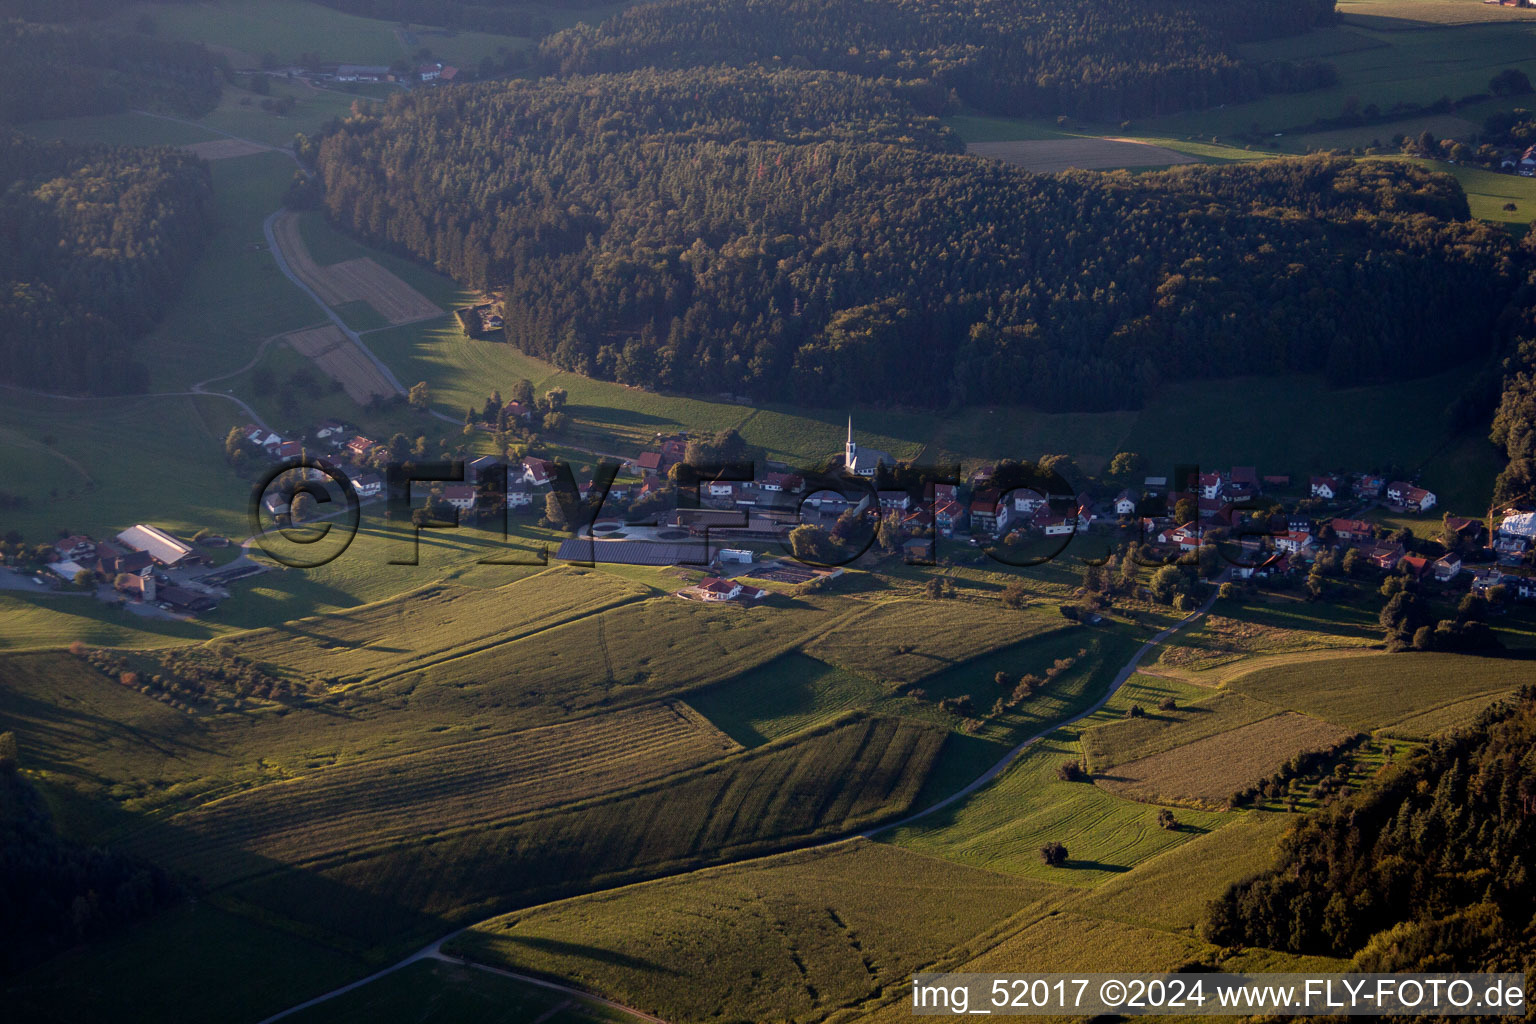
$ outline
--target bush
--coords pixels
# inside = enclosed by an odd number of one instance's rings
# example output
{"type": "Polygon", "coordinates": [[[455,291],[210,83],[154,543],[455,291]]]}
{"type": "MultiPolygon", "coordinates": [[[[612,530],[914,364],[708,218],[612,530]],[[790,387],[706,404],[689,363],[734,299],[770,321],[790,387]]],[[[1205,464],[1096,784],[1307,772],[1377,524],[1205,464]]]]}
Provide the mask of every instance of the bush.
{"type": "Polygon", "coordinates": [[[1162,699],[1158,705],[1158,709],[1163,712],[1172,712],[1177,710],[1177,703],[1174,697],[1168,696],[1162,699]]]}
{"type": "Polygon", "coordinates": [[[1157,823],[1160,828],[1166,830],[1175,830],[1179,827],[1174,814],[1170,809],[1163,808],[1158,811],[1157,818],[1157,823]]]}
{"type": "Polygon", "coordinates": [[[1057,775],[1060,780],[1074,782],[1087,781],[1089,776],[1078,760],[1066,760],[1058,766],[1057,775]]]}
{"type": "Polygon", "coordinates": [[[1043,863],[1049,866],[1057,867],[1062,866],[1066,863],[1068,856],[1068,850],[1061,842],[1053,841],[1041,847],[1039,852],[1043,863]]]}

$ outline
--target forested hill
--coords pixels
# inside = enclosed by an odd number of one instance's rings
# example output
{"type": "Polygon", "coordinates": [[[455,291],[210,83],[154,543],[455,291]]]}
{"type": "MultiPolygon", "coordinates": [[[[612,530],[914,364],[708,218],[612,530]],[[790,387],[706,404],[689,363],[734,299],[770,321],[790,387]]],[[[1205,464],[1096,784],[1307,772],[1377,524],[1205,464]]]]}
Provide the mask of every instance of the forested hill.
{"type": "Polygon", "coordinates": [[[0,380],[53,390],[113,393],[141,390],[147,377],[143,366],[132,361],[132,341],[160,319],[196,256],[213,223],[211,183],[206,163],[189,154],[164,148],[80,147],[34,141],[0,129],[0,235],[9,241],[0,251],[0,380]]]}
{"type": "Polygon", "coordinates": [[[505,291],[509,340],[568,369],[637,385],[807,402],[1028,402],[1056,410],[1131,407],[1162,379],[1315,370],[1342,384],[1415,376],[1488,351],[1491,326],[1514,284],[1513,246],[1507,234],[1467,219],[1466,203],[1450,179],[1411,166],[1318,157],[1234,167],[1194,167],[1156,174],[1035,176],[1000,163],[949,154],[953,138],[907,108],[888,85],[827,72],[704,70],[491,85],[393,98],[381,115],[357,115],[323,141],[318,159],[330,215],[367,237],[427,260],[461,281],[505,291]]]}
{"type": "Polygon", "coordinates": [[[110,32],[91,27],[38,24],[12,20],[0,22],[0,121],[12,122],[120,112],[133,107],[163,110],[187,116],[199,116],[211,110],[219,100],[228,63],[200,44],[158,39],[151,36],[110,32]]]}
{"type": "Polygon", "coordinates": [[[1244,61],[1234,54],[1236,42],[1300,33],[1333,18],[1333,0],[1160,0],[1156,3],[1128,4],[1105,0],[661,0],[632,7],[596,27],[578,25],[545,41],[540,50],[546,69],[564,74],[772,62],[907,79],[930,79],[982,109],[1005,114],[1066,115],[1109,121],[1247,100],[1267,91],[1293,91],[1331,83],[1334,69],[1326,65],[1244,61]]]}
{"type": "Polygon", "coordinates": [[[1260,877],[1233,887],[1213,908],[1204,932],[1214,943],[1258,945],[1300,953],[1352,956],[1361,971],[1536,971],[1536,710],[1536,690],[1528,688],[1519,700],[1495,710],[1473,728],[1414,753],[1405,766],[1379,785],[1309,816],[1283,839],[1279,865],[1260,877]]]}

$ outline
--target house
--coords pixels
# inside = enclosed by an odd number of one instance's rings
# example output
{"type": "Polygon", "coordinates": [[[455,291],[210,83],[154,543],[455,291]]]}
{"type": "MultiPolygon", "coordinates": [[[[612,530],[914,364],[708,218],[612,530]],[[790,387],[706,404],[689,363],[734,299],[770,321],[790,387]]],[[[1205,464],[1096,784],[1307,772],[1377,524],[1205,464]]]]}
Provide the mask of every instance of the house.
{"type": "Polygon", "coordinates": [[[1168,485],[1168,479],[1164,476],[1149,476],[1144,479],[1143,486],[1145,490],[1153,492],[1161,491],[1166,489],[1168,485]]]}
{"type": "Polygon", "coordinates": [[[1158,533],[1155,537],[1156,543],[1163,545],[1172,545],[1177,546],[1184,551],[1194,551],[1200,546],[1200,528],[1196,522],[1189,522],[1176,527],[1166,529],[1158,533]]]}
{"type": "Polygon", "coordinates": [[[1041,529],[1045,536],[1063,536],[1075,533],[1079,525],[1079,518],[1075,516],[1062,516],[1043,512],[1034,519],[1034,525],[1041,529]]]}
{"type": "Polygon", "coordinates": [[[1363,552],[1369,562],[1376,567],[1389,572],[1396,568],[1399,561],[1403,558],[1405,550],[1401,544],[1379,544],[1363,552]]]}
{"type": "Polygon", "coordinates": [[[792,492],[798,489],[803,483],[803,479],[797,475],[775,472],[766,473],[759,485],[761,490],[772,493],[792,492]]]}
{"type": "Polygon", "coordinates": [[[87,571],[83,566],[72,560],[60,560],[47,564],[49,570],[66,582],[72,583],[80,572],[87,571]]]}
{"type": "Polygon", "coordinates": [[[1198,481],[1198,493],[1200,498],[1211,500],[1218,499],[1224,488],[1226,481],[1221,472],[1200,474],[1198,481]]]}
{"type": "Polygon", "coordinates": [[[532,419],[533,413],[532,408],[516,401],[506,401],[502,408],[502,415],[509,420],[515,419],[526,422],[532,419]]]}
{"type": "Polygon", "coordinates": [[[1001,533],[1006,529],[1009,516],[1009,510],[1007,504],[1001,501],[997,490],[986,490],[975,495],[969,509],[973,530],[995,533],[1001,533]]]}
{"type": "Polygon", "coordinates": [[[1460,573],[1462,566],[1462,559],[1454,553],[1449,553],[1434,561],[1433,566],[1433,574],[1436,581],[1443,583],[1448,582],[1460,573]]]}
{"type": "Polygon", "coordinates": [[[439,79],[444,69],[444,65],[438,61],[437,63],[425,64],[419,65],[417,71],[420,80],[424,82],[434,81],[439,79]]]}
{"type": "Polygon", "coordinates": [[[96,551],[96,543],[86,535],[70,535],[55,543],[54,548],[62,560],[88,560],[94,556],[96,551]]]}
{"type": "Polygon", "coordinates": [[[1437,498],[1432,492],[1403,481],[1395,481],[1387,484],[1386,491],[1387,500],[1392,504],[1409,510],[1424,511],[1434,506],[1437,498]]]}
{"type": "Polygon", "coordinates": [[[715,500],[729,501],[734,499],[735,493],[735,483],[721,480],[707,482],[704,486],[705,497],[715,500]]]}
{"type": "Polygon", "coordinates": [[[1398,569],[1406,568],[1414,578],[1421,578],[1429,568],[1430,562],[1426,557],[1415,555],[1405,555],[1399,560],[1398,569]]]}
{"type": "Polygon", "coordinates": [[[1287,518],[1285,522],[1287,532],[1299,534],[1311,534],[1313,531],[1313,522],[1309,517],[1293,515],[1287,518]]]}
{"type": "Polygon", "coordinates": [[[1231,514],[1231,505],[1221,498],[1208,498],[1202,497],[1197,500],[1197,510],[1201,519],[1214,520],[1230,526],[1231,514]]]}
{"type": "Polygon", "coordinates": [[[1302,554],[1312,549],[1315,545],[1315,539],[1309,532],[1299,532],[1289,531],[1285,533],[1274,537],[1274,545],[1276,549],[1291,555],[1302,554]]]}
{"type": "Polygon", "coordinates": [[[117,535],[118,542],[130,549],[146,553],[156,562],[167,567],[172,567],[189,558],[193,551],[190,545],[178,540],[166,532],[152,526],[140,524],[123,531],[117,535]]]}
{"type": "Polygon", "coordinates": [[[965,513],[965,509],[958,501],[950,500],[935,505],[933,512],[934,521],[936,526],[944,536],[949,536],[958,526],[965,513]]]}
{"type": "Polygon", "coordinates": [[[113,581],[114,590],[150,603],[156,602],[156,581],[152,570],[147,567],[136,572],[125,572],[117,574],[113,581]]]}
{"type": "Polygon", "coordinates": [[[693,590],[703,601],[720,602],[742,599],[756,599],[764,596],[766,592],[761,590],[753,590],[749,591],[738,582],[717,577],[710,577],[700,582],[693,590]]]}
{"type": "Polygon", "coordinates": [[[1309,493],[1311,497],[1326,500],[1332,500],[1342,495],[1342,485],[1336,477],[1312,476],[1309,481],[1309,493]]]}
{"type": "Polygon", "coordinates": [[[845,443],[844,466],[849,473],[863,477],[873,477],[881,465],[894,469],[895,462],[888,453],[873,448],[862,448],[853,441],[851,420],[850,416],[848,423],[847,439],[845,443]]]}
{"type": "Polygon", "coordinates": [[[347,429],[346,425],[338,420],[330,419],[325,419],[318,424],[313,434],[317,439],[324,440],[339,439],[341,435],[345,433],[347,429]]]}
{"type": "Polygon", "coordinates": [[[1336,538],[1341,541],[1349,542],[1371,540],[1374,535],[1374,528],[1372,524],[1364,521],[1351,519],[1335,518],[1330,524],[1336,538]]]}
{"type": "Polygon", "coordinates": [[[157,600],[176,610],[186,612],[205,612],[213,610],[217,607],[217,602],[210,597],[173,585],[161,588],[157,600]]]}
{"type": "Polygon", "coordinates": [[[1361,474],[1355,481],[1353,489],[1356,496],[1362,498],[1379,498],[1386,484],[1385,478],[1375,474],[1361,474]]]}
{"type": "Polygon", "coordinates": [[[687,440],[686,436],[675,436],[664,439],[661,444],[661,454],[665,464],[683,461],[686,457],[686,450],[687,440]]]}
{"type": "Polygon", "coordinates": [[[349,64],[339,64],[336,70],[335,79],[342,82],[371,82],[375,83],[389,81],[391,76],[388,66],[373,66],[349,64]]]}
{"type": "Polygon", "coordinates": [[[303,455],[303,446],[300,442],[291,440],[281,443],[276,450],[276,455],[280,458],[286,459],[299,457],[303,455]]]}
{"type": "Polygon", "coordinates": [[[906,511],[910,506],[910,496],[906,491],[883,490],[877,493],[879,507],[884,511],[906,511]]]}
{"type": "Polygon", "coordinates": [[[279,435],[256,425],[247,425],[244,429],[245,436],[250,443],[270,453],[274,453],[283,442],[283,438],[279,435]]]}
{"type": "Polygon", "coordinates": [[[361,461],[367,458],[378,445],[372,440],[361,435],[357,435],[345,444],[345,451],[355,460],[361,461]]]}
{"type": "Polygon", "coordinates": [[[1528,512],[1521,512],[1507,515],[1500,521],[1495,534],[1494,549],[1502,555],[1522,555],[1536,540],[1536,513],[1528,512]]]}
{"type": "Polygon", "coordinates": [[[268,514],[275,518],[279,516],[287,516],[291,514],[291,503],[288,497],[281,491],[270,491],[263,497],[262,505],[268,514]]]}
{"type": "Polygon", "coordinates": [[[455,82],[461,72],[456,66],[448,65],[444,65],[438,77],[440,82],[449,83],[455,82]]]}
{"type": "Polygon", "coordinates": [[[1122,491],[1114,498],[1112,506],[1116,516],[1131,516],[1137,511],[1137,502],[1131,491],[1127,489],[1122,491]]]}
{"type": "Polygon", "coordinates": [[[465,483],[451,483],[444,486],[443,493],[443,500],[462,512],[469,511],[475,507],[476,499],[476,492],[473,485],[465,483]]]}
{"type": "Polygon", "coordinates": [[[1444,520],[1445,527],[1456,535],[1458,539],[1467,543],[1478,546],[1482,546],[1486,537],[1486,528],[1481,520],[1467,517],[1448,516],[1444,520]]]}
{"type": "Polygon", "coordinates": [[[506,507],[510,509],[527,507],[532,503],[533,495],[530,487],[526,481],[520,480],[508,484],[506,492],[506,507]]]}
{"type": "Polygon", "coordinates": [[[1523,176],[1531,177],[1536,176],[1536,146],[1531,146],[1522,153],[1518,162],[1518,173],[1523,176]]]}
{"type": "Polygon", "coordinates": [[[951,502],[957,500],[957,487],[952,484],[934,484],[931,488],[932,501],[936,504],[946,502],[951,502]]]}
{"type": "Polygon", "coordinates": [[[376,474],[368,473],[352,480],[354,490],[360,499],[366,499],[376,497],[383,491],[383,479],[376,474]]]}
{"type": "Polygon", "coordinates": [[[1031,489],[1025,488],[1013,490],[1013,511],[1022,515],[1032,515],[1042,508],[1046,506],[1048,502],[1046,497],[1031,489]]]}
{"type": "Polygon", "coordinates": [[[524,480],[532,487],[548,486],[555,475],[555,464],[549,461],[532,457],[523,459],[524,480]]]}
{"type": "Polygon", "coordinates": [[[110,580],[120,573],[135,574],[153,565],[153,560],[148,553],[140,551],[127,552],[109,543],[104,542],[97,545],[96,558],[94,570],[101,577],[110,580]]]}
{"type": "Polygon", "coordinates": [[[725,548],[720,550],[717,555],[718,559],[723,563],[742,564],[751,564],[755,557],[753,552],[748,549],[725,548]]]}
{"type": "Polygon", "coordinates": [[[663,457],[660,452],[644,452],[635,461],[635,467],[642,474],[660,474],[662,469],[663,457]]]}
{"type": "Polygon", "coordinates": [[[487,476],[494,480],[498,470],[503,470],[503,463],[501,459],[495,456],[481,456],[467,463],[466,470],[466,480],[478,482],[487,476]]]}

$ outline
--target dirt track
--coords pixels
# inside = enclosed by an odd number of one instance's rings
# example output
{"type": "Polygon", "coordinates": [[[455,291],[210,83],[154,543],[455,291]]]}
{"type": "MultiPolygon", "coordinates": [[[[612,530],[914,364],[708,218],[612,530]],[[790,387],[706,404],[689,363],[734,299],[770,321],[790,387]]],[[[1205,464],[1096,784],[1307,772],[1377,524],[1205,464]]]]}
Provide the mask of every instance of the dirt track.
{"type": "Polygon", "coordinates": [[[1021,166],[1035,173],[1057,173],[1070,169],[1100,170],[1133,167],[1165,166],[1198,162],[1194,157],[1165,148],[1131,140],[1099,138],[1057,139],[970,143],[966,152],[979,156],[993,158],[1021,166]]]}

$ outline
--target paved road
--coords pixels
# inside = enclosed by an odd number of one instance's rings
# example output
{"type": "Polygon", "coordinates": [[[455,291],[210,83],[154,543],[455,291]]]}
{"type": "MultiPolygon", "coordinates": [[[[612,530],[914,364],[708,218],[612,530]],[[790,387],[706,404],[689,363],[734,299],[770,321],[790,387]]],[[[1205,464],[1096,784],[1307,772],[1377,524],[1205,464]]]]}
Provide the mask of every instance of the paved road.
{"type": "MultiPolygon", "coordinates": [[[[1060,729],[1087,718],[1103,708],[1113,696],[1138,669],[1145,657],[1170,637],[1204,616],[1214,604],[1219,591],[1213,587],[1213,592],[1201,606],[1182,619],[1157,633],[1142,645],[1119,671],[1100,700],[1084,711],[1058,722],[1016,746],[979,778],[955,794],[913,815],[859,834],[866,838],[909,824],[963,800],[996,779],[1030,746],[1060,729]]],[[[266,1019],[260,1024],[270,1024],[292,1014],[353,990],[409,965],[425,959],[437,959],[459,963],[541,987],[605,1005],[654,1024],[666,1024],[662,1019],[638,1010],[571,987],[483,964],[463,961],[442,953],[441,946],[464,931],[460,930],[440,939],[399,962],[358,981],[331,991],[266,1019]]],[[[846,841],[845,837],[812,846],[829,846],[846,841]]]]}

